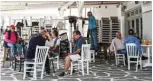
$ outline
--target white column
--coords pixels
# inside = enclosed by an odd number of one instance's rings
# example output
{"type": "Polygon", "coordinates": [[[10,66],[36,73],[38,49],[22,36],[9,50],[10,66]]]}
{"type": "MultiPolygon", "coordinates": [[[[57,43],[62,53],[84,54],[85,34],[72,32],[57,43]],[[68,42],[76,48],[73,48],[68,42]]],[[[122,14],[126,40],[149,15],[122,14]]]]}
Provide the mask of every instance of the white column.
{"type": "Polygon", "coordinates": [[[25,16],[23,19],[24,28],[25,26],[26,28],[26,20],[25,22],[26,18],[25,16]]]}
{"type": "Polygon", "coordinates": [[[125,23],[125,18],[121,10],[121,7],[123,6],[119,5],[118,10],[118,17],[120,21],[120,32],[121,32],[123,39],[125,36],[125,24],[124,21],[125,23]]]}
{"type": "Polygon", "coordinates": [[[124,23],[124,16],[121,16],[119,17],[120,21],[120,29],[123,39],[125,35],[125,33],[124,29],[125,31],[124,23]]]}
{"type": "Polygon", "coordinates": [[[29,20],[30,24],[28,25],[32,26],[32,17],[30,16],[29,20]]]}
{"type": "Polygon", "coordinates": [[[11,22],[11,17],[9,15],[8,19],[9,17],[9,25],[13,24],[11,22]]]}
{"type": "MultiPolygon", "coordinates": [[[[81,17],[82,17],[82,12],[84,5],[84,1],[80,1],[77,3],[78,7],[78,16],[81,17]]],[[[83,33],[84,31],[82,27],[82,20],[78,19],[78,28],[81,33],[82,36],[85,34],[83,33]]]]}

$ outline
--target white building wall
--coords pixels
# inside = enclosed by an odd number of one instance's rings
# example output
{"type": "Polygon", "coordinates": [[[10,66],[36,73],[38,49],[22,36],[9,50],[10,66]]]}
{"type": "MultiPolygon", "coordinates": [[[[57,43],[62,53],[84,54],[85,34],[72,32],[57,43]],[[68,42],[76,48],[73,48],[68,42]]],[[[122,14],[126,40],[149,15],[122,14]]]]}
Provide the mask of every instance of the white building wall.
{"type": "Polygon", "coordinates": [[[107,17],[114,16],[118,16],[118,7],[117,9],[116,5],[105,5],[101,6],[101,8],[97,7],[96,9],[96,6],[93,10],[93,14],[95,17],[95,18],[100,20],[102,17],[107,17]],[[104,7],[107,6],[107,8],[104,7]]]}
{"type": "Polygon", "coordinates": [[[132,9],[136,8],[141,6],[142,1],[141,0],[139,4],[135,4],[135,1],[130,1],[129,3],[128,1],[126,5],[125,3],[126,7],[125,12],[132,9]]]}
{"type": "Polygon", "coordinates": [[[145,5],[142,4],[142,12],[143,14],[142,13],[143,23],[143,38],[147,40],[152,40],[152,2],[151,4],[145,5]]]}
{"type": "MultiPolygon", "coordinates": [[[[143,3],[143,1],[139,1],[139,4],[135,4],[135,1],[130,1],[132,2],[128,2],[126,5],[125,13],[126,12],[130,10],[134,9],[138,7],[141,7],[142,9],[142,18],[143,24],[142,22],[143,26],[143,38],[147,40],[152,40],[152,3],[144,6],[143,3]]],[[[126,27],[125,30],[127,29],[126,27]]]]}

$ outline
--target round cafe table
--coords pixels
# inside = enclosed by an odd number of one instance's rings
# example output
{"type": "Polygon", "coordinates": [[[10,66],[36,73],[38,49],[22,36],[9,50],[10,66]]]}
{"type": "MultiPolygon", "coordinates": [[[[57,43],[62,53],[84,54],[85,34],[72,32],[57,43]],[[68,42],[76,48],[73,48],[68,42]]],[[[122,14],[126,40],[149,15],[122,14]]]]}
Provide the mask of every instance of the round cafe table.
{"type": "Polygon", "coordinates": [[[150,54],[150,52],[152,45],[141,45],[141,47],[143,47],[147,48],[148,61],[146,64],[145,63],[143,67],[153,66],[152,65],[152,64],[150,60],[151,55],[150,57],[151,52],[150,54]]]}

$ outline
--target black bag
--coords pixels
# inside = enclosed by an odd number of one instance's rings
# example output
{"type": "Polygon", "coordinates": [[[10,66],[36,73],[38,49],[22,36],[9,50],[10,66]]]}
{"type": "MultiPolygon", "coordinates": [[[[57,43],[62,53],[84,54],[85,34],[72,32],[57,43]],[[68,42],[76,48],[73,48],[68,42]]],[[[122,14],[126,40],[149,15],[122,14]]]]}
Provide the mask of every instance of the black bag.
{"type": "Polygon", "coordinates": [[[8,47],[7,44],[7,42],[5,40],[3,44],[4,47],[8,47]]]}

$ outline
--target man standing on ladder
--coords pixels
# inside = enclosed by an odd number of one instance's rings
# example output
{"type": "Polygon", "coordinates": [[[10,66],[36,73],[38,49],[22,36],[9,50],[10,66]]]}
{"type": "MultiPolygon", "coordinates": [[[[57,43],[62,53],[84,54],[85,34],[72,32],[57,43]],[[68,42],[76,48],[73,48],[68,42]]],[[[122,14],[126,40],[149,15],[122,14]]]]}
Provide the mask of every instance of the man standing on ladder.
{"type": "Polygon", "coordinates": [[[87,14],[88,18],[84,18],[80,17],[80,19],[84,20],[88,20],[88,30],[90,35],[91,49],[92,50],[98,51],[98,45],[97,34],[96,21],[95,17],[93,16],[91,11],[90,10],[87,14]]]}

